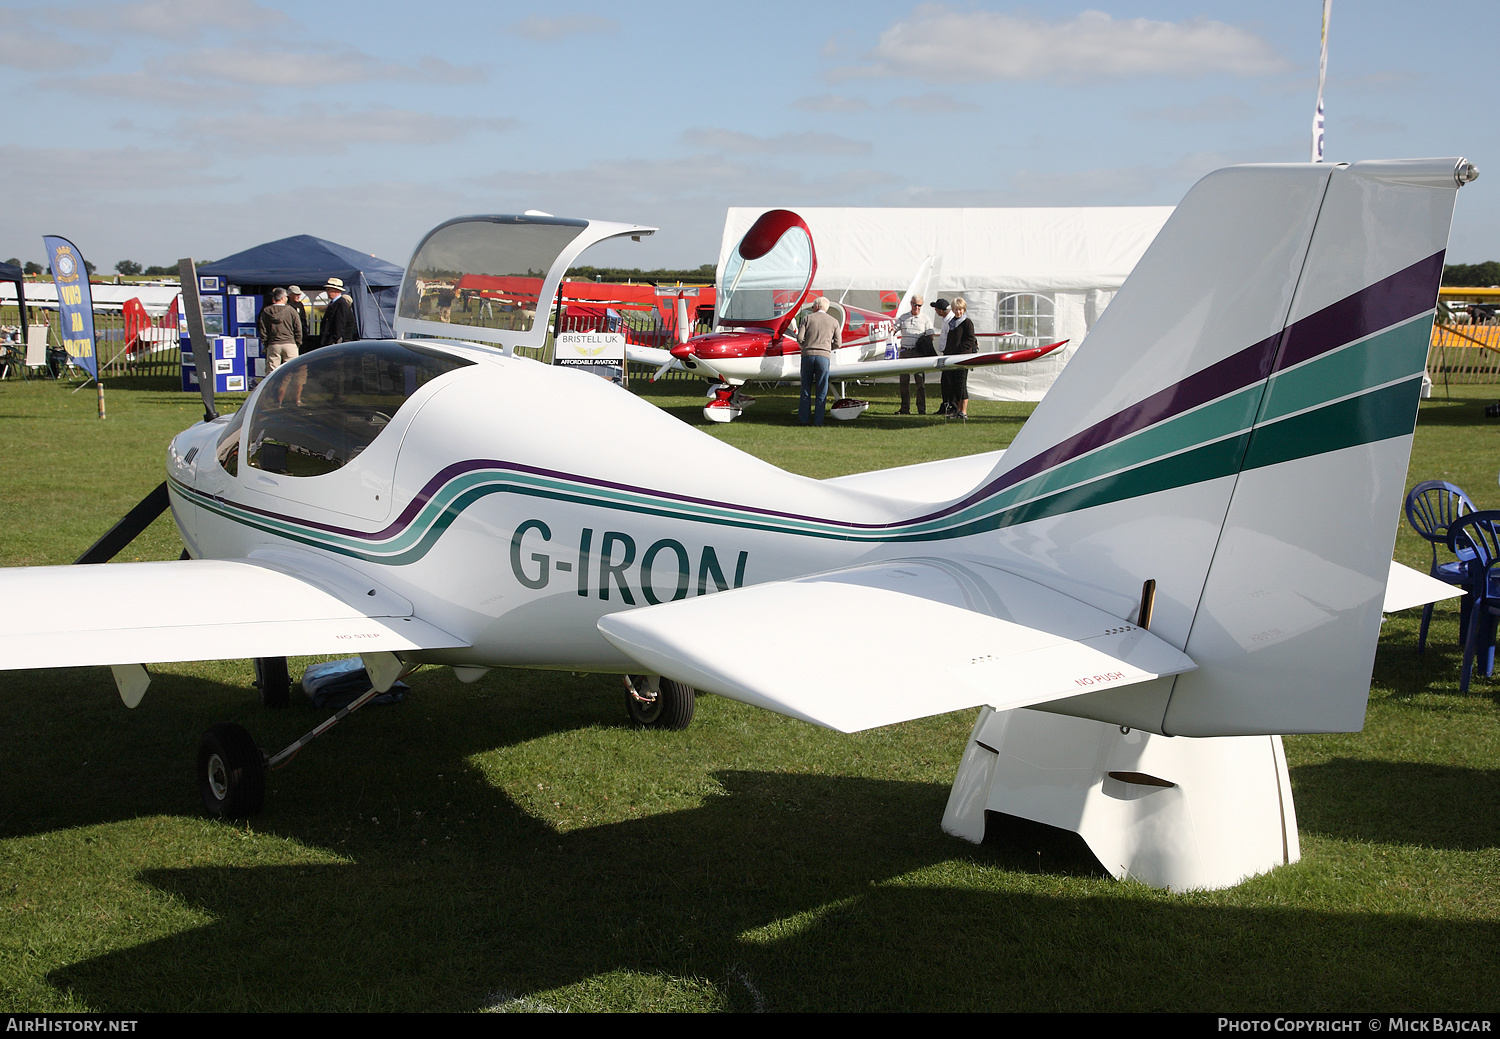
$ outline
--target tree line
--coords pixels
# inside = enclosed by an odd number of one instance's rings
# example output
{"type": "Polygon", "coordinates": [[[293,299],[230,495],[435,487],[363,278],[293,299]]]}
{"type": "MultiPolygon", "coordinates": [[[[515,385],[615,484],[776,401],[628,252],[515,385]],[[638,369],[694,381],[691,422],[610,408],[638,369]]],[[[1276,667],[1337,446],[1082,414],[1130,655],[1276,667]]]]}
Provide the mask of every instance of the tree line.
{"type": "Polygon", "coordinates": [[[1445,264],[1441,285],[1445,286],[1474,288],[1479,287],[1500,287],[1500,261],[1488,261],[1477,264],[1445,264]]]}

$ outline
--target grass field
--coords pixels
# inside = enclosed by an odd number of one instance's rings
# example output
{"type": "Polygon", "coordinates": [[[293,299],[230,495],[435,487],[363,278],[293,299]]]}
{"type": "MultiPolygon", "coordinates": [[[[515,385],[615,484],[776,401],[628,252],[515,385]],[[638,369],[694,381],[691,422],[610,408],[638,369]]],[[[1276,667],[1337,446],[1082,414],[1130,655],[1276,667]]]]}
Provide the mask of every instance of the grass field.
{"type": "MultiPolygon", "coordinates": [[[[1500,726],[1493,681],[1457,694],[1456,610],[1440,608],[1426,658],[1415,655],[1417,612],[1386,623],[1362,734],[1287,738],[1304,860],[1223,892],[1173,895],[1109,879],[1067,839],[1022,831],[1002,845],[972,846],[941,833],[939,821],[973,711],[846,737],[710,696],[686,733],[648,733],[627,727],[618,677],[499,670],[466,687],[441,670],[417,673],[405,704],[366,710],[270,777],[267,810],[246,826],[204,819],[190,767],[199,734],[217,720],[242,721],[266,747],[282,747],[322,717],[310,707],[261,711],[244,661],[163,666],[140,709],[124,710],[106,668],[0,674],[0,1011],[343,1010],[1493,1010],[1500,1006],[1500,726]]],[[[199,403],[164,384],[111,384],[108,421],[96,420],[92,395],[47,383],[0,382],[0,563],[68,563],[160,479],[166,439],[199,415],[199,403]]],[[[798,429],[792,392],[768,390],[741,422],[706,431],[799,473],[821,477],[1005,446],[1030,408],[974,401],[967,426],[893,416],[893,388],[872,387],[876,408],[854,424],[798,429]]],[[[1423,402],[1409,481],[1443,477],[1465,486],[1482,507],[1499,507],[1500,424],[1482,415],[1496,391],[1477,387],[1464,399],[1423,402]]],[[[701,399],[680,384],[643,390],[660,406],[701,427],[701,399]]],[[[181,545],[163,519],[122,558],[175,559],[181,545]]],[[[1426,571],[1426,546],[1403,527],[1396,556],[1426,571]]]]}

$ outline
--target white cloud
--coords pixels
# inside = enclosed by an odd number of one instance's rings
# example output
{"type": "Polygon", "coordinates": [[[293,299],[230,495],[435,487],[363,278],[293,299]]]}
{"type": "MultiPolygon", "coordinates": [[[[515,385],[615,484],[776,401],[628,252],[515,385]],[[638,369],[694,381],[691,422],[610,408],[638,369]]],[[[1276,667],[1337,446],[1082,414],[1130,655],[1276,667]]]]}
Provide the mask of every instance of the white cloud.
{"type": "Polygon", "coordinates": [[[572,36],[595,34],[612,34],[618,31],[620,25],[616,20],[598,16],[577,14],[552,17],[533,15],[512,24],[508,28],[524,38],[539,42],[552,42],[572,36]]]}
{"type": "Polygon", "coordinates": [[[157,69],[143,69],[124,73],[109,73],[90,76],[52,77],[38,80],[35,86],[44,91],[62,90],[114,99],[157,103],[177,108],[197,108],[222,106],[243,100],[244,90],[223,84],[207,85],[169,77],[157,69]]]}
{"type": "Polygon", "coordinates": [[[1284,162],[1288,158],[1278,149],[1256,148],[1237,151],[1198,152],[1187,154],[1164,166],[1135,166],[1069,171],[1020,169],[1008,179],[1010,189],[1027,204],[1104,205],[1175,204],[1190,185],[1209,173],[1226,166],[1253,161],[1267,161],[1268,154],[1284,162]]]}
{"type": "Polygon", "coordinates": [[[12,10],[2,10],[0,16],[0,65],[27,69],[50,70],[76,65],[90,58],[93,52],[82,46],[61,40],[35,26],[25,13],[12,10]]]}
{"type": "Polygon", "coordinates": [[[1243,99],[1230,95],[1219,95],[1187,105],[1134,110],[1131,114],[1136,120],[1162,120],[1184,123],[1220,122],[1245,119],[1255,114],[1256,109],[1243,99]]]}
{"type": "Polygon", "coordinates": [[[218,115],[193,118],[180,123],[181,136],[194,141],[219,138],[235,142],[275,140],[295,127],[316,138],[322,152],[341,151],[350,145],[372,143],[376,144],[409,145],[416,141],[426,145],[451,141],[477,131],[504,131],[518,125],[516,120],[496,118],[466,118],[381,106],[353,110],[341,109],[330,110],[318,105],[301,105],[293,112],[241,114],[229,121],[218,115]]]}
{"type": "Polygon", "coordinates": [[[721,155],[703,154],[674,159],[610,161],[570,170],[502,171],[471,182],[492,211],[521,211],[531,207],[560,215],[598,217],[660,225],[661,231],[640,245],[628,243],[589,252],[584,262],[618,262],[630,266],[694,266],[716,260],[726,207],[744,205],[854,205],[875,203],[874,192],[889,189],[897,180],[883,171],[854,169],[823,177],[757,160],[740,161],[721,155]]]}
{"type": "Polygon", "coordinates": [[[898,76],[943,82],[1009,81],[1159,75],[1193,76],[1214,73],[1253,76],[1283,71],[1288,65],[1260,36],[1240,27],[1201,18],[1172,23],[1141,18],[1117,20],[1102,11],[1085,11],[1073,17],[1050,22],[1034,16],[1016,16],[984,11],[955,11],[941,4],[922,4],[908,18],[885,31],[863,65],[833,70],[831,78],[898,76]]]}
{"type": "Polygon", "coordinates": [[[457,66],[436,58],[422,58],[415,67],[381,60],[349,47],[316,50],[219,48],[202,50],[183,56],[174,63],[175,70],[190,79],[207,79],[246,85],[301,88],[359,82],[399,80],[409,81],[470,82],[480,77],[479,70],[457,66]]]}
{"type": "Polygon", "coordinates": [[[919,95],[895,97],[889,103],[890,107],[904,111],[934,115],[948,114],[978,110],[979,106],[959,100],[946,93],[930,92],[919,95]]]}
{"type": "MultiPolygon", "coordinates": [[[[1407,133],[1411,129],[1405,124],[1388,118],[1378,117],[1369,117],[1356,114],[1346,117],[1347,127],[1351,134],[1363,136],[1371,136],[1381,134],[1388,134],[1407,133]]],[[[1342,125],[1338,129],[1343,130],[1342,125]]]]}
{"type": "Polygon", "coordinates": [[[682,133],[681,138],[688,145],[713,151],[743,154],[771,154],[859,155],[868,153],[873,149],[869,143],[850,139],[831,133],[814,131],[781,134],[774,137],[760,137],[750,134],[722,128],[692,128],[682,133]]]}
{"type": "Polygon", "coordinates": [[[241,0],[139,0],[132,3],[91,4],[64,9],[56,15],[75,27],[100,32],[123,33],[179,39],[196,37],[206,30],[220,30],[241,35],[285,30],[290,23],[288,16],[281,11],[241,0]]]}
{"type": "Polygon", "coordinates": [[[135,147],[86,149],[52,148],[34,148],[4,144],[0,149],[0,166],[27,184],[28,206],[38,209],[58,201],[67,202],[98,192],[141,191],[171,193],[184,187],[223,184],[229,180],[205,172],[203,159],[189,150],[135,147]]]}
{"type": "Polygon", "coordinates": [[[823,94],[800,98],[792,103],[793,107],[803,110],[815,112],[855,113],[871,111],[872,107],[869,103],[861,99],[831,94],[823,94]]]}

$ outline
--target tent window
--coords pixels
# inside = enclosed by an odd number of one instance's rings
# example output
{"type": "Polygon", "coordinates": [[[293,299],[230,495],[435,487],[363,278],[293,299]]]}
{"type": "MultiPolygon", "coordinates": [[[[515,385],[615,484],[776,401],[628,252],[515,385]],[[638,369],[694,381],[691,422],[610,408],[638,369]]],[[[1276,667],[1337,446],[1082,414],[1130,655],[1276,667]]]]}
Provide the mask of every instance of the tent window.
{"type": "Polygon", "coordinates": [[[387,427],[401,407],[422,385],[446,373],[474,362],[407,342],[389,341],[347,343],[315,350],[279,367],[266,380],[258,395],[249,428],[248,463],[263,471],[301,477],[317,476],[339,469],[355,458],[387,427]]]}
{"type": "Polygon", "coordinates": [[[997,331],[1014,333],[1020,336],[1050,338],[1054,337],[1054,302],[1051,296],[1034,293],[1001,293],[997,312],[997,331]]]}

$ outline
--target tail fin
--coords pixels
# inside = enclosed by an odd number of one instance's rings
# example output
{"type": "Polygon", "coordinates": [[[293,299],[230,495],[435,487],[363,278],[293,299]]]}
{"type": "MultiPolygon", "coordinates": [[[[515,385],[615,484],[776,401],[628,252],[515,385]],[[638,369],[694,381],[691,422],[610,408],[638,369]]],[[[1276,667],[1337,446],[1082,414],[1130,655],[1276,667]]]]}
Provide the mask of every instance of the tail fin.
{"type": "Polygon", "coordinates": [[[1457,187],[1475,173],[1464,160],[1436,159],[1329,165],[1235,167],[1206,176],[1185,198],[996,468],[971,498],[1002,506],[998,535],[1008,568],[1124,616],[1147,578],[1156,580],[1154,633],[1198,661],[1198,671],[1111,693],[1076,697],[1055,709],[1162,732],[1197,736],[1360,729],[1436,296],[1457,187]]]}
{"type": "Polygon", "coordinates": [[[925,298],[928,283],[933,273],[935,257],[928,255],[919,266],[907,291],[901,298],[897,307],[892,313],[896,316],[906,313],[910,306],[913,297],[920,295],[925,298]]]}

